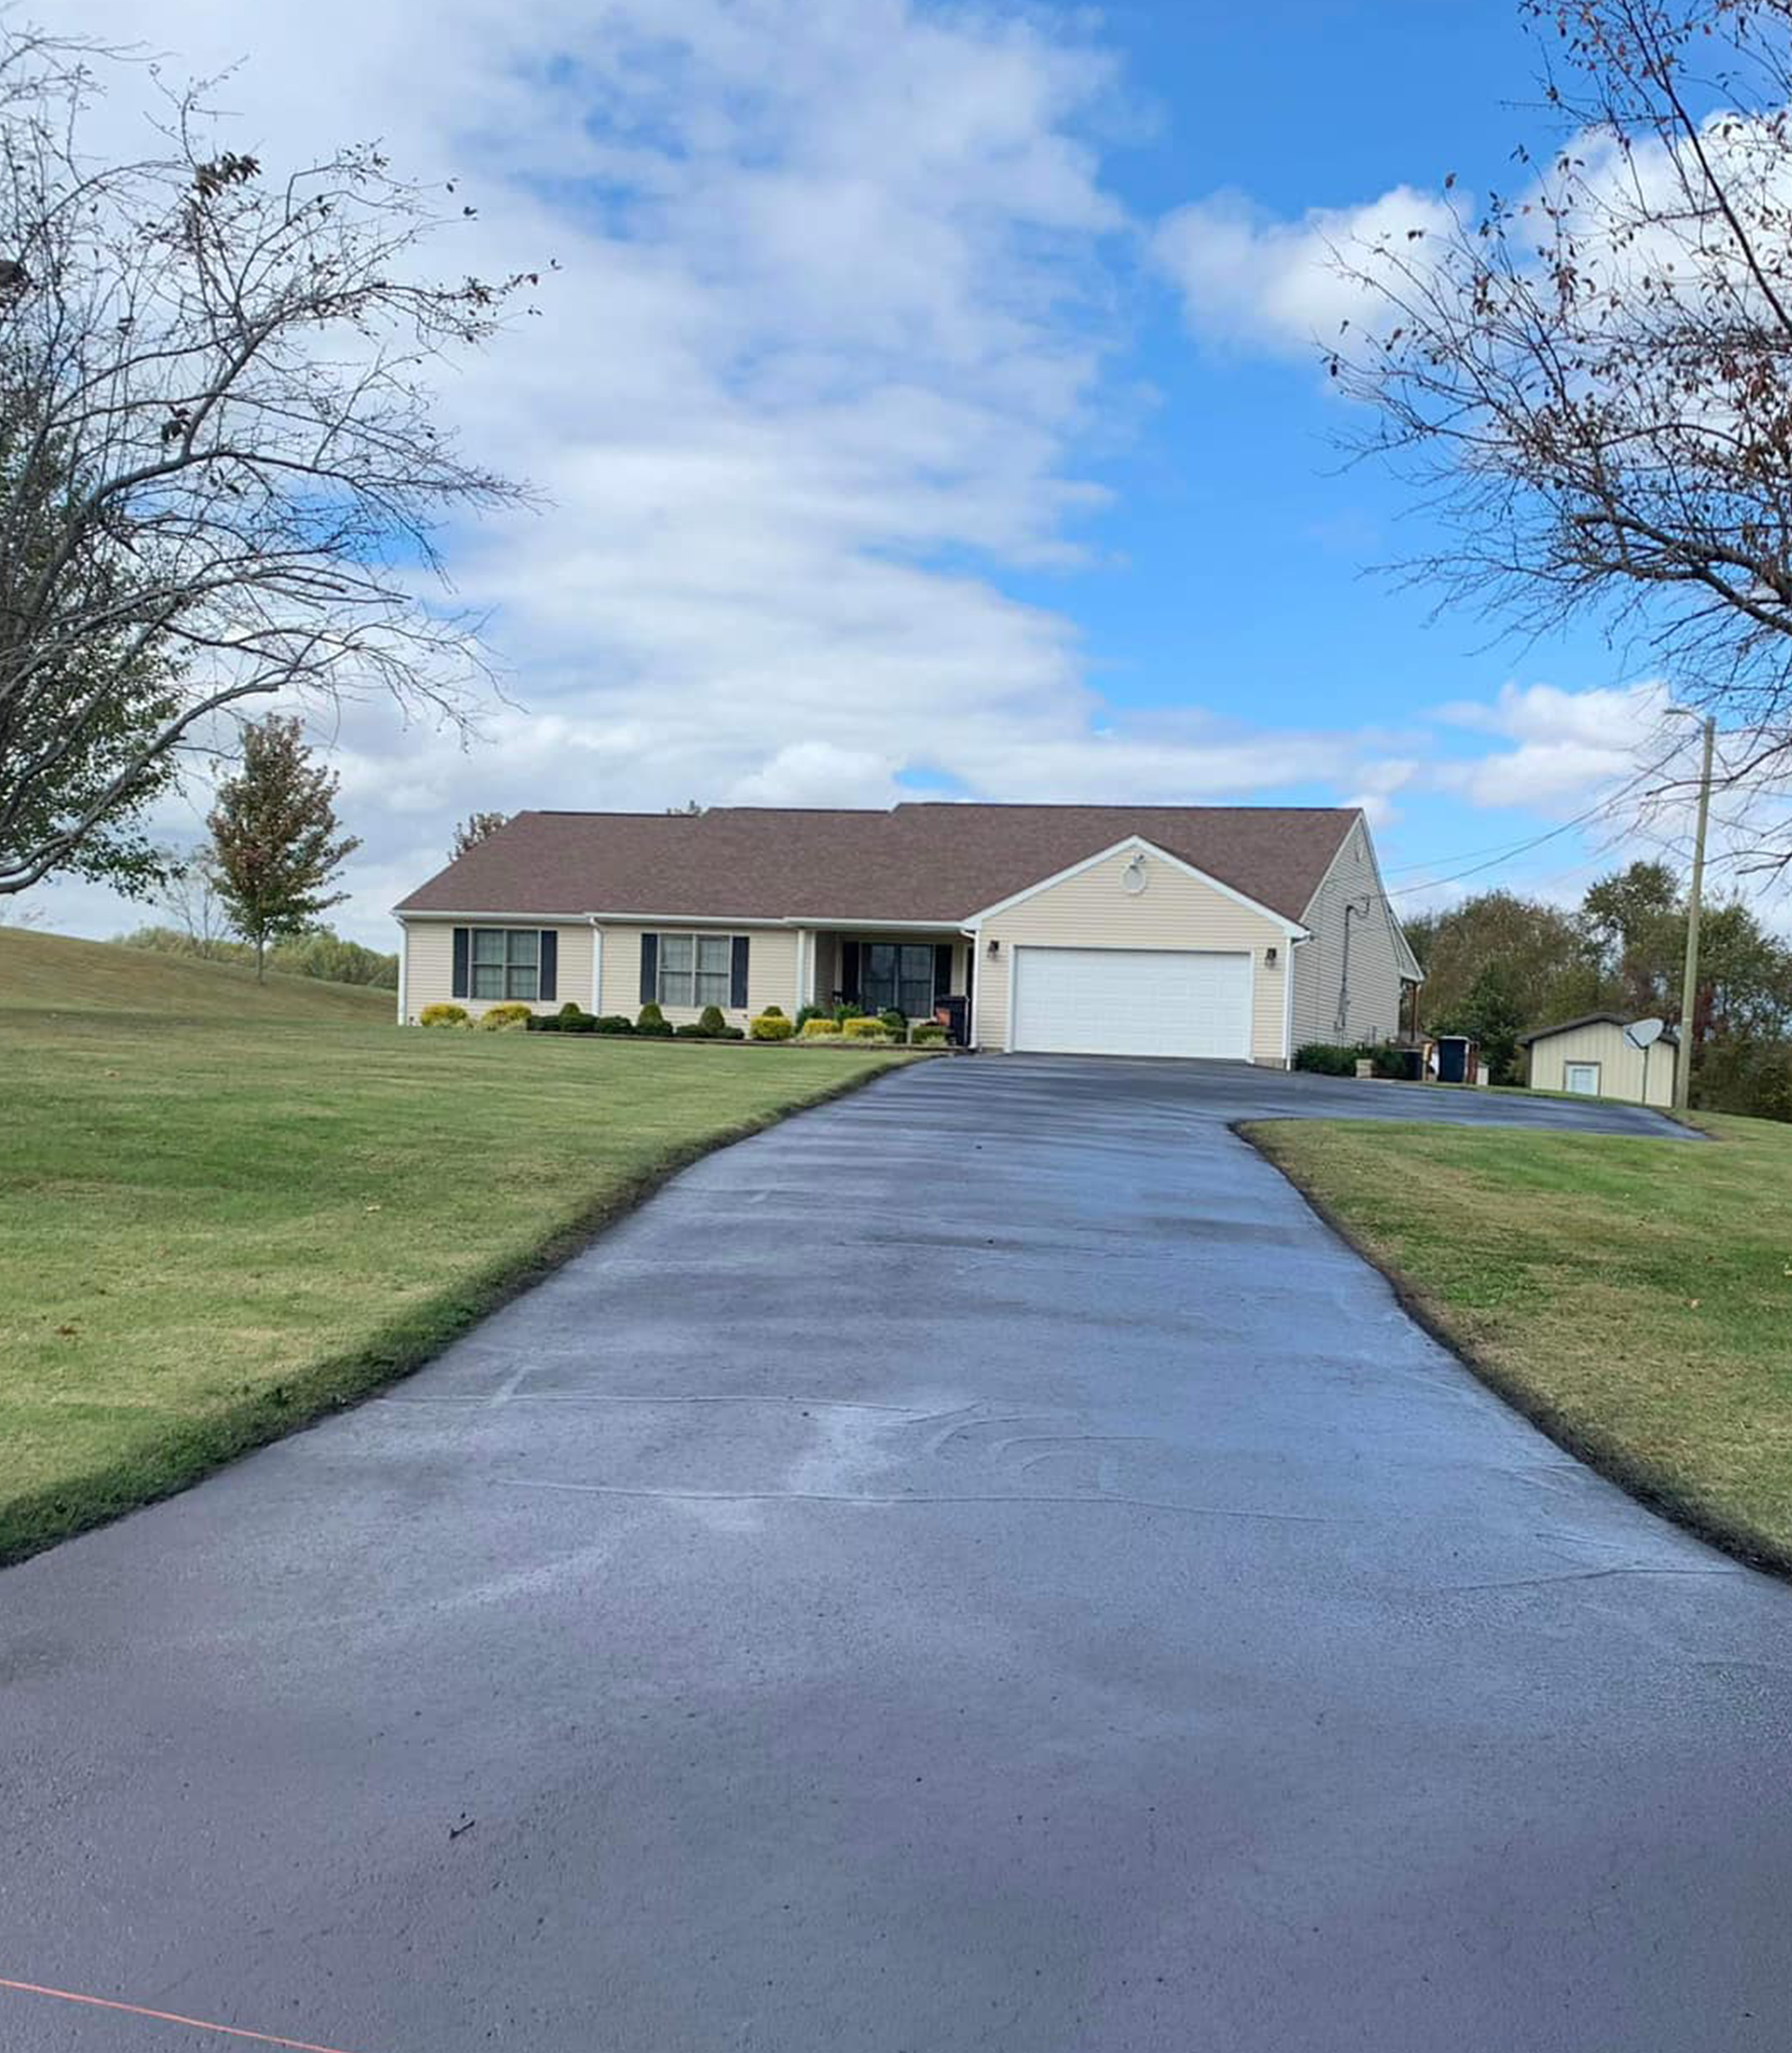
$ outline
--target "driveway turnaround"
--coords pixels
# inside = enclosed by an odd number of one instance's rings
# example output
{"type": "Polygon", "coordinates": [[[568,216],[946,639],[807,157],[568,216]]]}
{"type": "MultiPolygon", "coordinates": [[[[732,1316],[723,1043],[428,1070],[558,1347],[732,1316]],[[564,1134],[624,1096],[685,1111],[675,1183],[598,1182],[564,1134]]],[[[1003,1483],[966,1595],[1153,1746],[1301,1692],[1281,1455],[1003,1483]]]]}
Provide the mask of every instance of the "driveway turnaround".
{"type": "Polygon", "coordinates": [[[710,1159],[388,1397],[254,1456],[187,1494],[0,1575],[0,1985],[7,2053],[223,2053],[250,2032],[346,2053],[1323,2053],[1782,2051],[1792,2011],[1792,1593],[1681,1535],[1556,1449],[1462,1371],[1226,1121],[1273,1112],[1489,1118],[1672,1136],[1646,1113],[1169,1065],[994,1058],[921,1065],[710,1159]]]}

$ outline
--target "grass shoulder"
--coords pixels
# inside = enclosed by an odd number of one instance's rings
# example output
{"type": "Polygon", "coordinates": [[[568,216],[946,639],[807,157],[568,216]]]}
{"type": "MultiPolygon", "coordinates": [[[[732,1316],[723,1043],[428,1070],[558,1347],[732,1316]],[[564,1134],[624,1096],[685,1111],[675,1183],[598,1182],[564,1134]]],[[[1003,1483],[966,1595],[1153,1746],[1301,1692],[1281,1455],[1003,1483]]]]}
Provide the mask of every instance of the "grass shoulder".
{"type": "Polygon", "coordinates": [[[1411,1308],[1484,1379],[1563,1444],[1643,1498],[1745,1559],[1792,1573],[1792,1127],[1713,1114],[1696,1122],[1722,1146],[1517,1129],[1335,1121],[1268,1121],[1243,1130],[1336,1227],[1387,1273],[1411,1308]]]}
{"type": "Polygon", "coordinates": [[[689,1160],[912,1058],[888,1049],[800,1055],[734,1046],[583,1042],[514,1034],[447,1034],[306,1017],[251,1019],[52,1007],[0,1007],[0,1073],[7,1078],[8,1137],[0,1175],[0,1435],[8,1455],[0,1486],[0,1561],[23,1554],[187,1483],[224,1460],[374,1389],[411,1369],[689,1160]]]}

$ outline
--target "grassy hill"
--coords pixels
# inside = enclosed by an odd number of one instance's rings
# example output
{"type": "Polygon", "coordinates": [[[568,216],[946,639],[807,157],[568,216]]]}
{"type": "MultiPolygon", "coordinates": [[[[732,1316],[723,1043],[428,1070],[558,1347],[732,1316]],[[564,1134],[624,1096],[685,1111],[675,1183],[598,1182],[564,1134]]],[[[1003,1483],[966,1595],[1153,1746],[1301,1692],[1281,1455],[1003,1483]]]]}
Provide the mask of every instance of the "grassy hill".
{"type": "Polygon", "coordinates": [[[0,927],[0,1012],[127,1013],[168,1019],[309,1021],[341,1024],[391,1021],[396,1014],[395,993],[272,973],[258,986],[252,969],[8,927],[0,927]]]}
{"type": "Polygon", "coordinates": [[[423,1360],[523,1277],[627,1204],[680,1161],[906,1059],[900,1053],[400,1029],[392,993],[271,975],[124,948],[2,929],[0,958],[0,1563],[187,1482],[220,1461],[377,1387],[423,1360]]]}

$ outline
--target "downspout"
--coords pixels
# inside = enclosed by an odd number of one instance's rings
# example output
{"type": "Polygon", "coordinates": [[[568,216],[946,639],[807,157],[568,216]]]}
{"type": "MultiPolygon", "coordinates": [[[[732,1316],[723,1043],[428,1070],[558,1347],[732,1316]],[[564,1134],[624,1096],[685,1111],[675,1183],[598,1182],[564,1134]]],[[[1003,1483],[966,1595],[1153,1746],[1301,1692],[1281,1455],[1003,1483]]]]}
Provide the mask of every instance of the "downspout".
{"type": "Polygon", "coordinates": [[[586,917],[592,930],[592,955],[591,1000],[590,1009],[594,1015],[601,1013],[601,984],[603,935],[598,916],[588,913],[586,917]]]}
{"type": "Polygon", "coordinates": [[[1345,907],[1341,976],[1335,1030],[1342,1038],[1349,1031],[1349,970],[1351,947],[1351,917],[1367,918],[1374,902],[1372,894],[1366,894],[1359,900],[1351,900],[1345,907]]]}

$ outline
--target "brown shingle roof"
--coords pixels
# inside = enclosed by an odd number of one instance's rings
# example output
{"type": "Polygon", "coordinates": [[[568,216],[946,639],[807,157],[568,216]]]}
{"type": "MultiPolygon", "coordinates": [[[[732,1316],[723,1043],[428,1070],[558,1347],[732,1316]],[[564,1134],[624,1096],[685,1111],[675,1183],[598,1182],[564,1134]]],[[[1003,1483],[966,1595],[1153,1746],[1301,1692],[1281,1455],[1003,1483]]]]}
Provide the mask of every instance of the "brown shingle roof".
{"type": "Polygon", "coordinates": [[[913,922],[952,925],[1136,833],[1288,918],[1299,919],[1357,815],[1354,809],[1044,805],[946,802],[902,804],[888,811],[715,808],[700,815],[525,811],[404,899],[397,911],[545,916],[551,914],[913,922]]]}

